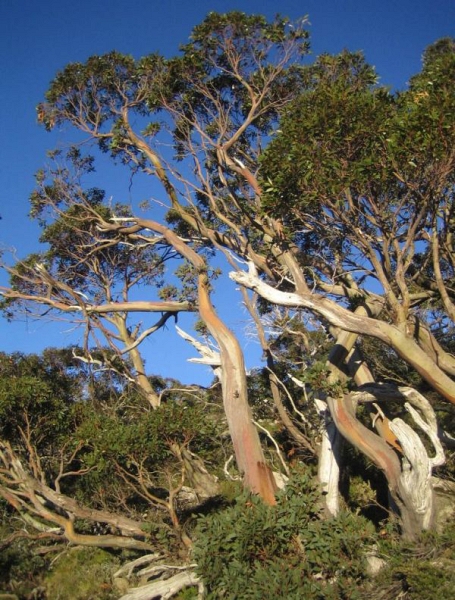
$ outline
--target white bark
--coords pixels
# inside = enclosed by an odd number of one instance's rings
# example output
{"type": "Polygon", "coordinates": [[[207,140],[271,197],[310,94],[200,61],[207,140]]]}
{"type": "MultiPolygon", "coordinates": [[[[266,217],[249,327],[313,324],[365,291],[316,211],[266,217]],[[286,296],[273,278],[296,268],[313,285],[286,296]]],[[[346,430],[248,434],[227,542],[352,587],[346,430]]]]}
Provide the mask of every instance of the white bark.
{"type": "Polygon", "coordinates": [[[136,568],[145,564],[149,564],[156,561],[165,558],[157,552],[152,554],[148,554],[125,564],[117,571],[114,573],[113,577],[116,578],[125,577],[130,578],[136,568]]]}
{"type": "Polygon", "coordinates": [[[209,365],[213,370],[216,377],[221,381],[221,357],[219,352],[205,344],[200,342],[179,327],[175,326],[177,332],[184,340],[188,342],[201,354],[201,358],[192,358],[188,359],[188,362],[209,365]]]}
{"type": "Polygon", "coordinates": [[[119,600],[150,600],[157,597],[161,600],[166,600],[171,598],[176,595],[179,591],[187,587],[196,586],[200,587],[200,597],[202,597],[200,580],[193,571],[183,571],[175,575],[168,579],[156,581],[136,588],[131,588],[128,593],[122,596],[119,600]]]}
{"type": "Polygon", "coordinates": [[[397,438],[403,448],[402,469],[400,478],[401,490],[405,492],[407,496],[407,504],[411,503],[413,510],[420,520],[423,529],[427,529],[431,527],[434,514],[433,489],[431,483],[431,468],[429,459],[425,448],[417,433],[401,419],[397,418],[390,423],[390,428],[397,438]]]}
{"type": "Polygon", "coordinates": [[[426,351],[421,348],[416,341],[396,326],[380,320],[353,312],[325,296],[314,293],[310,290],[301,290],[297,293],[283,292],[274,288],[261,280],[253,263],[249,262],[249,272],[238,271],[229,273],[229,277],[237,283],[256,292],[263,298],[274,304],[285,306],[305,308],[326,319],[332,325],[348,332],[371,336],[380,340],[390,346],[428,382],[437,391],[451,403],[455,404],[455,383],[439,366],[426,351]]]}
{"type": "Polygon", "coordinates": [[[416,514],[420,516],[423,529],[427,529],[431,527],[434,518],[435,504],[435,499],[432,482],[432,472],[434,467],[444,464],[445,458],[443,449],[439,439],[435,414],[428,401],[414,390],[406,390],[404,394],[413,399],[413,403],[418,404],[427,419],[425,421],[420,414],[410,403],[405,403],[405,407],[412,417],[414,421],[428,436],[433,444],[435,451],[434,457],[430,458],[422,441],[416,432],[402,420],[397,418],[392,421],[390,425],[391,430],[395,434],[403,449],[401,483],[408,496],[415,510],[416,514]]]}
{"type": "Polygon", "coordinates": [[[318,477],[324,497],[325,506],[330,515],[335,516],[339,513],[339,492],[340,460],[341,440],[340,435],[335,425],[332,420],[326,403],[321,400],[316,399],[315,401],[319,414],[322,419],[321,431],[322,439],[319,456],[318,467],[318,477]]]}
{"type": "MultiPolygon", "coordinates": [[[[331,417],[327,403],[318,398],[314,398],[314,403],[321,421],[319,432],[321,436],[321,445],[319,450],[318,471],[318,480],[320,484],[326,509],[330,515],[335,516],[339,513],[339,488],[340,466],[341,437],[331,417]]],[[[306,396],[306,391],[305,384],[296,378],[291,376],[294,383],[304,390],[306,396]]],[[[306,421],[306,419],[302,415],[303,420],[306,421]]]]}
{"type": "Polygon", "coordinates": [[[378,556],[378,550],[377,545],[373,545],[365,554],[367,565],[366,569],[369,576],[374,577],[388,564],[385,560],[378,556]]]}
{"type": "Polygon", "coordinates": [[[296,308],[306,308],[326,318],[330,324],[343,330],[355,333],[365,333],[367,329],[369,334],[384,340],[385,336],[383,324],[370,317],[360,316],[324,297],[310,292],[285,292],[278,290],[265,282],[258,275],[254,263],[248,262],[249,271],[235,271],[229,273],[229,277],[237,283],[256,292],[263,298],[274,304],[296,308]]]}
{"type": "Polygon", "coordinates": [[[177,565],[169,565],[157,562],[165,558],[156,552],[141,557],[125,564],[114,574],[114,580],[117,584],[118,589],[122,588],[125,593],[119,600],[150,600],[155,597],[163,600],[172,597],[186,587],[198,585],[199,591],[199,597],[202,597],[203,585],[194,572],[195,564],[177,565]],[[128,581],[134,575],[143,585],[128,589],[128,581]]]}
{"type": "MultiPolygon", "coordinates": [[[[351,395],[354,399],[363,402],[368,402],[394,400],[406,400],[404,406],[417,426],[427,435],[434,448],[434,453],[431,457],[417,432],[401,419],[396,418],[389,422],[390,431],[394,434],[402,449],[401,468],[399,479],[400,494],[408,509],[409,517],[413,511],[421,529],[428,529],[432,527],[435,516],[435,496],[432,483],[432,472],[435,467],[444,464],[445,460],[444,451],[440,440],[436,415],[430,403],[422,394],[410,387],[397,387],[385,385],[368,385],[362,390],[351,395]]],[[[385,419],[384,415],[379,418],[385,419]]]]}

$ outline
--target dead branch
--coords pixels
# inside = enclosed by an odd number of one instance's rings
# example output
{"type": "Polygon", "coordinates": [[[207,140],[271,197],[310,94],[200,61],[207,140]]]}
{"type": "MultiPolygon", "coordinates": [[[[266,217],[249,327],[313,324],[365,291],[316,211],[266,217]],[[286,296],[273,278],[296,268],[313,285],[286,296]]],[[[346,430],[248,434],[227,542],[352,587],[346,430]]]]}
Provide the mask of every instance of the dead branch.
{"type": "Polygon", "coordinates": [[[28,468],[24,466],[22,462],[9,443],[0,440],[0,494],[21,516],[27,523],[43,533],[52,534],[58,534],[66,538],[72,544],[89,546],[126,548],[140,550],[153,550],[152,546],[144,540],[145,536],[140,523],[124,517],[103,511],[94,510],[80,505],[74,500],[52,489],[46,484],[42,472],[40,479],[36,478],[28,468]],[[75,529],[74,523],[78,519],[87,520],[93,523],[98,522],[106,523],[121,531],[122,535],[99,535],[79,534],[75,529]]]}

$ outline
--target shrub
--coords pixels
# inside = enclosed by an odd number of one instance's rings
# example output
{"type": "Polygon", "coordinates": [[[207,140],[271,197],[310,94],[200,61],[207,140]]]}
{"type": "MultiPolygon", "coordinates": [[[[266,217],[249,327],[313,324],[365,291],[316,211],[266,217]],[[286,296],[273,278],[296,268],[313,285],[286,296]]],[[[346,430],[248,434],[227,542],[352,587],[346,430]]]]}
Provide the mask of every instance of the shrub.
{"type": "MultiPolygon", "coordinates": [[[[3,548],[0,552],[0,594],[10,592],[15,594],[21,598],[28,598],[34,590],[40,587],[43,575],[49,562],[43,557],[35,554],[32,544],[26,539],[19,539],[14,543],[3,548]]],[[[10,527],[0,527],[0,540],[2,541],[11,535],[12,531],[10,527]]]]}
{"type": "Polygon", "coordinates": [[[406,542],[395,536],[387,536],[381,539],[379,546],[380,553],[388,562],[387,566],[379,575],[372,585],[365,585],[365,596],[372,600],[385,600],[389,598],[402,598],[408,600],[444,600],[455,597],[455,524],[448,524],[442,533],[426,533],[413,543],[406,542]]]}
{"type": "Polygon", "coordinates": [[[206,587],[208,598],[272,600],[281,597],[292,599],[326,599],[357,598],[353,591],[364,572],[364,546],[374,535],[374,528],[361,517],[345,513],[334,519],[323,520],[320,506],[320,494],[316,485],[308,475],[301,473],[294,476],[279,495],[277,505],[273,507],[264,505],[257,497],[244,494],[231,506],[219,513],[200,518],[195,533],[194,557],[198,565],[198,572],[206,587]]]}

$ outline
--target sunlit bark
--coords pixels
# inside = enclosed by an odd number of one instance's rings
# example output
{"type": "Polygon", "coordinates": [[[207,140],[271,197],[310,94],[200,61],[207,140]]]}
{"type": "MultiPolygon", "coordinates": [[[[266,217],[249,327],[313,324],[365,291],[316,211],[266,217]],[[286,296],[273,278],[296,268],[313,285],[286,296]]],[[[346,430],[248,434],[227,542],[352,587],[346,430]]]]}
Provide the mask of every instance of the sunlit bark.
{"type": "Polygon", "coordinates": [[[411,337],[396,327],[385,322],[374,319],[370,317],[357,315],[328,298],[312,293],[283,292],[272,287],[260,279],[254,270],[248,272],[231,272],[229,277],[238,283],[257,292],[261,296],[271,302],[285,306],[307,308],[324,318],[334,326],[353,333],[375,337],[390,346],[418,372],[434,389],[451,402],[455,404],[455,383],[428,355],[411,337]]]}
{"type": "MultiPolygon", "coordinates": [[[[151,219],[130,219],[135,225],[121,227],[122,234],[134,234],[143,229],[160,233],[177,252],[191,263],[197,271],[198,309],[202,320],[218,345],[220,354],[220,377],[222,388],[224,408],[239,470],[243,474],[245,486],[262,497],[268,504],[275,504],[275,494],[276,488],[272,472],[266,463],[257,431],[252,421],[252,413],[248,403],[247,381],[243,354],[236,337],[220,318],[214,308],[210,298],[207,266],[203,258],[169,228],[151,219]]],[[[102,226],[113,231],[119,226],[104,222],[102,226]]]]}
{"type": "MultiPolygon", "coordinates": [[[[34,454],[30,454],[29,459],[30,465],[24,466],[23,462],[14,451],[9,443],[0,442],[0,494],[19,514],[27,523],[39,531],[51,532],[63,536],[71,543],[86,546],[143,550],[152,550],[153,548],[146,540],[141,523],[123,516],[82,506],[72,498],[54,490],[45,483],[44,474],[41,470],[39,460],[34,454]],[[94,523],[105,523],[120,531],[122,535],[107,534],[102,536],[78,533],[75,528],[75,519],[81,519],[94,523]]],[[[29,451],[34,449],[29,445],[29,451]]]]}

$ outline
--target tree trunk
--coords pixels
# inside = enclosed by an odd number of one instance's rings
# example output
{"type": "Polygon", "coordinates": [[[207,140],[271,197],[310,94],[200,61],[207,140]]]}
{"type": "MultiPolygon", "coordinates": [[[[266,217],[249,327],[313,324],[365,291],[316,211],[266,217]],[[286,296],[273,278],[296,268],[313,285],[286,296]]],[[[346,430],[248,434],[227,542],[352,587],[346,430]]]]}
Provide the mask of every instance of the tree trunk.
{"type": "Polygon", "coordinates": [[[245,486],[255,493],[259,494],[267,504],[276,504],[275,496],[276,487],[272,472],[266,463],[257,431],[253,423],[253,417],[248,401],[247,385],[243,355],[242,351],[235,336],[219,318],[214,310],[209,297],[205,280],[200,279],[199,288],[199,307],[201,316],[220,348],[221,366],[221,379],[224,408],[239,470],[243,473],[245,486]]]}
{"type": "Polygon", "coordinates": [[[323,422],[321,426],[322,441],[319,453],[318,468],[318,479],[320,483],[324,497],[325,509],[330,516],[336,516],[339,512],[339,483],[341,460],[341,449],[342,441],[339,432],[332,420],[326,403],[318,400],[319,410],[323,422]]]}
{"type": "Polygon", "coordinates": [[[399,419],[394,419],[389,426],[403,448],[403,456],[400,463],[397,453],[387,442],[360,423],[355,416],[355,404],[353,398],[349,395],[337,399],[329,398],[328,403],[333,417],[338,429],[346,439],[358,448],[377,466],[384,472],[392,499],[399,511],[401,519],[403,536],[408,539],[412,540],[424,530],[432,529],[434,525],[434,493],[431,483],[431,474],[432,464],[420,439],[417,435],[409,426],[399,419]]]}
{"type": "MultiPolygon", "coordinates": [[[[409,388],[401,394],[400,399],[413,401],[426,417],[426,422],[407,402],[405,406],[411,413],[415,422],[427,433],[436,449],[435,459],[430,459],[420,438],[413,429],[400,419],[395,419],[391,422],[383,415],[375,415],[374,422],[379,435],[364,427],[357,419],[355,415],[357,403],[352,395],[328,399],[328,404],[335,423],[341,434],[373,461],[384,473],[388,483],[390,494],[400,513],[404,537],[412,539],[423,530],[432,528],[434,524],[434,495],[431,483],[432,465],[440,464],[442,449],[437,438],[437,426],[434,412],[428,402],[419,394],[409,388]],[[400,463],[397,451],[402,455],[400,463]]],[[[354,345],[358,334],[340,331],[336,339],[336,343],[329,356],[330,378],[334,381],[342,380],[345,376],[341,370],[343,363],[357,385],[362,386],[373,382],[372,375],[354,345]]],[[[361,306],[354,311],[359,315],[367,315],[367,309],[361,306]]]]}
{"type": "MultiPolygon", "coordinates": [[[[251,411],[248,402],[247,384],[243,353],[236,337],[219,317],[212,304],[210,298],[206,262],[192,248],[167,227],[157,222],[146,219],[136,219],[137,225],[130,228],[130,232],[145,228],[160,233],[173,248],[193,265],[198,274],[198,306],[200,317],[219,346],[221,363],[220,378],[221,382],[224,408],[239,470],[244,475],[244,485],[253,492],[258,494],[267,504],[275,504],[276,484],[271,470],[266,463],[258,433],[254,425],[251,411]]],[[[122,230],[127,232],[128,228],[122,230]]]]}
{"type": "MultiPolygon", "coordinates": [[[[156,393],[146,375],[144,363],[141,354],[137,348],[132,348],[128,353],[131,358],[135,372],[134,378],[137,386],[153,409],[157,409],[160,405],[160,398],[156,393]]],[[[131,346],[135,340],[129,335],[124,318],[120,315],[115,315],[115,321],[120,335],[126,347],[131,346]]]]}

